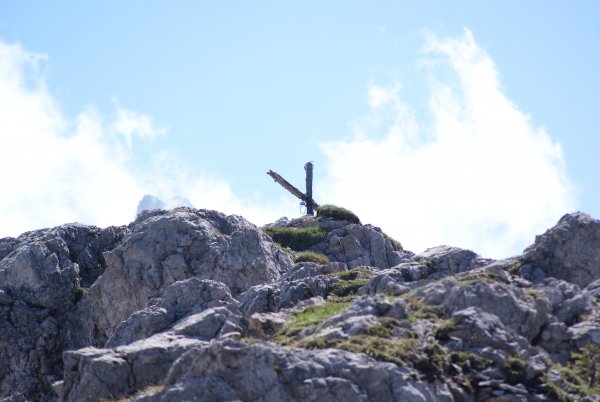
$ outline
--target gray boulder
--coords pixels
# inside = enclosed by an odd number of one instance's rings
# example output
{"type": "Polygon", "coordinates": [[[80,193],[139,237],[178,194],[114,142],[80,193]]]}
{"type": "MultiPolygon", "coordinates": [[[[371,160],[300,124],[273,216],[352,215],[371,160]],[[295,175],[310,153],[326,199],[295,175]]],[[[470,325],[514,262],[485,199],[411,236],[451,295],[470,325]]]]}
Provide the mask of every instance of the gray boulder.
{"type": "Polygon", "coordinates": [[[28,399],[45,400],[51,391],[51,384],[62,376],[62,351],[77,344],[79,337],[77,331],[70,331],[76,318],[73,312],[84,291],[83,287],[94,281],[105,269],[105,262],[102,253],[113,248],[121,239],[127,229],[113,227],[104,229],[76,224],[69,224],[54,228],[27,232],[15,239],[9,238],[0,240],[0,397],[20,395],[28,399]]]}
{"type": "Polygon", "coordinates": [[[453,278],[447,278],[438,282],[434,282],[419,289],[415,292],[415,296],[423,298],[424,303],[443,306],[450,314],[469,307],[477,307],[487,313],[497,316],[505,327],[524,337],[529,341],[533,340],[540,332],[541,327],[549,321],[552,310],[551,303],[538,292],[529,292],[517,287],[487,279],[467,279],[459,281],[453,278]]]}
{"type": "Polygon", "coordinates": [[[564,215],[555,226],[549,229],[543,234],[536,237],[535,243],[524,251],[523,260],[532,266],[543,270],[546,276],[550,276],[574,283],[583,288],[592,282],[600,278],[600,221],[592,219],[589,215],[578,212],[564,215]]]}
{"type": "Polygon", "coordinates": [[[0,288],[13,297],[33,305],[46,307],[58,313],[64,313],[77,301],[78,295],[76,291],[82,286],[89,286],[103,271],[106,264],[102,253],[115,247],[123,236],[126,229],[113,227],[104,229],[76,224],[69,224],[50,229],[46,229],[25,233],[18,238],[10,240],[4,239],[4,255],[0,262],[0,288]]]}
{"type": "Polygon", "coordinates": [[[344,263],[350,268],[354,268],[360,266],[371,266],[381,268],[388,268],[399,264],[409,258],[413,254],[404,251],[399,243],[394,242],[383,234],[380,228],[369,225],[364,225],[352,224],[330,231],[324,242],[314,247],[313,250],[328,255],[331,261],[335,261],[344,263]]]}
{"type": "Polygon", "coordinates": [[[105,254],[107,269],[84,296],[79,306],[82,325],[88,337],[88,344],[101,345],[109,338],[118,326],[134,312],[143,308],[150,299],[160,297],[169,286],[176,282],[193,277],[218,281],[224,284],[237,294],[255,285],[274,281],[292,265],[290,258],[270,241],[268,236],[255,226],[239,216],[229,216],[213,211],[180,208],[170,211],[154,211],[142,214],[131,226],[131,231],[117,248],[105,254]]]}
{"type": "Polygon", "coordinates": [[[276,282],[254,286],[239,296],[242,312],[246,318],[255,313],[277,312],[280,308],[289,308],[304,300],[314,297],[326,297],[331,284],[339,280],[330,275],[340,272],[346,272],[347,268],[345,264],[338,262],[332,262],[326,265],[322,265],[311,262],[301,262],[295,264],[276,282]]]}
{"type": "MultiPolygon", "coordinates": [[[[392,268],[379,271],[372,276],[364,287],[359,290],[359,294],[368,294],[373,295],[378,293],[382,293],[394,296],[397,296],[409,292],[410,288],[402,283],[405,282],[405,272],[413,267],[406,264],[400,264],[399,266],[392,268]],[[408,268],[403,271],[404,265],[408,268]]],[[[422,265],[423,270],[427,268],[422,265]]]]}
{"type": "Polygon", "coordinates": [[[507,330],[497,316],[488,313],[476,307],[468,307],[468,308],[456,311],[451,316],[457,326],[450,331],[448,335],[462,340],[467,343],[469,348],[475,348],[480,352],[483,348],[488,347],[505,352],[507,356],[519,355],[529,348],[529,342],[523,337],[514,333],[513,331],[507,330]]]}
{"type": "Polygon", "coordinates": [[[379,362],[361,354],[355,354],[340,350],[330,349],[315,351],[285,348],[268,343],[258,343],[251,345],[230,341],[218,341],[204,347],[191,349],[175,362],[167,377],[165,387],[162,391],[137,399],[144,402],[183,400],[205,401],[222,400],[285,401],[309,400],[314,401],[362,401],[377,400],[414,402],[419,401],[454,401],[446,386],[435,387],[416,379],[411,370],[389,363],[379,362]]]}
{"type": "Polygon", "coordinates": [[[414,260],[429,267],[428,275],[435,273],[440,277],[445,275],[461,273],[490,264],[494,260],[482,258],[473,251],[449,246],[443,245],[427,249],[422,253],[415,256],[414,260]]]}
{"type": "Polygon", "coordinates": [[[57,390],[60,394],[63,401],[98,401],[119,399],[134,392],[162,382],[173,362],[186,351],[194,347],[207,344],[201,340],[168,333],[162,333],[116,349],[101,349],[90,347],[64,353],[64,381],[56,385],[57,390]]]}
{"type": "Polygon", "coordinates": [[[201,280],[197,278],[192,278],[171,284],[160,298],[151,299],[144,308],[134,313],[126,320],[121,323],[106,343],[106,347],[112,348],[134,342],[150,336],[167,329],[180,319],[192,313],[198,313],[210,308],[225,306],[237,311],[237,303],[226,286],[219,282],[208,280],[201,280]]]}

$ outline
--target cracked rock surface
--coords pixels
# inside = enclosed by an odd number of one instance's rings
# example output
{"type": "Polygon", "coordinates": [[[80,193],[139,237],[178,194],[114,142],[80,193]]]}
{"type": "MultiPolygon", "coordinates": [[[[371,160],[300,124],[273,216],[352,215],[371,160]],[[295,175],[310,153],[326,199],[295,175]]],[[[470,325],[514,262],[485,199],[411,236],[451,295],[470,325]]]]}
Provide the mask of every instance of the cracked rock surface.
{"type": "Polygon", "coordinates": [[[330,262],[293,262],[297,255],[275,244],[265,232],[243,218],[214,211],[180,208],[169,211],[145,211],[128,226],[102,229],[75,223],[26,233],[17,238],[0,239],[0,401],[82,401],[123,400],[151,402],[192,400],[313,401],[600,401],[600,379],[581,356],[600,358],[600,222],[582,213],[567,214],[520,255],[497,262],[453,246],[435,246],[420,254],[410,253],[376,227],[337,220],[281,219],[270,227],[306,228],[315,225],[328,234],[309,250],[325,254],[330,262]]]}

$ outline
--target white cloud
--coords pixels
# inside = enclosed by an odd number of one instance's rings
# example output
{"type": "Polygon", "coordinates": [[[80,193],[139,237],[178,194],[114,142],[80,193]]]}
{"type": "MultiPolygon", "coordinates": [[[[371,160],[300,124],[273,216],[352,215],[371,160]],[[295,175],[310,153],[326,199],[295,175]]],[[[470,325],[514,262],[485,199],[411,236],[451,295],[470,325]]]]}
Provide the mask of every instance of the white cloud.
{"type": "Polygon", "coordinates": [[[377,109],[388,103],[397,99],[398,94],[400,90],[400,84],[396,82],[393,87],[389,88],[372,84],[368,88],[368,104],[372,109],[377,109]]]}
{"type": "Polygon", "coordinates": [[[18,45],[10,45],[0,42],[0,171],[0,186],[3,190],[3,195],[0,199],[0,236],[18,234],[23,231],[78,220],[104,225],[124,222],[128,217],[121,204],[136,200],[140,190],[125,168],[126,160],[116,158],[110,138],[106,138],[106,131],[96,113],[89,110],[82,113],[73,121],[67,121],[46,89],[43,76],[40,71],[47,56],[30,53],[18,45]]]}
{"type": "Polygon", "coordinates": [[[226,182],[214,177],[191,173],[187,167],[174,162],[177,158],[165,151],[143,156],[151,159],[153,163],[145,163],[143,168],[134,162],[137,156],[133,137],[148,141],[165,134],[165,130],[155,126],[150,116],[123,109],[115,99],[116,117],[114,121],[105,122],[98,112],[91,109],[84,110],[74,119],[65,118],[47,89],[42,71],[47,56],[28,52],[19,45],[10,45],[0,41],[0,172],[0,186],[3,194],[0,198],[0,237],[17,235],[25,231],[77,221],[101,226],[129,223],[134,217],[137,205],[144,194],[152,193],[166,200],[188,199],[198,207],[211,208],[230,213],[239,213],[258,223],[264,223],[275,218],[273,214],[283,210],[280,204],[263,206],[259,200],[242,200],[235,195],[226,182]]]}
{"type": "Polygon", "coordinates": [[[354,210],[365,221],[381,225],[383,229],[402,242],[405,247],[418,252],[437,244],[448,244],[472,249],[485,256],[500,257],[517,254],[563,214],[573,209],[575,204],[573,190],[565,170],[561,149],[542,128],[535,127],[529,118],[502,93],[497,70],[490,56],[477,45],[470,31],[465,31],[463,36],[453,39],[428,38],[424,47],[431,70],[430,124],[417,124],[415,116],[400,98],[399,84],[395,83],[388,89],[373,85],[368,88],[368,103],[373,110],[356,130],[357,134],[349,140],[320,144],[326,156],[328,176],[320,185],[321,197],[354,210]],[[372,134],[383,129],[387,131],[383,138],[372,134]],[[392,123],[385,127],[380,126],[391,119],[392,123]]]}
{"type": "Polygon", "coordinates": [[[124,136],[128,147],[132,147],[132,137],[137,136],[145,140],[151,140],[159,136],[162,136],[166,134],[166,129],[162,128],[158,128],[154,125],[150,116],[133,112],[122,108],[116,98],[113,98],[113,103],[117,109],[117,117],[115,121],[112,125],[114,131],[124,136]]]}

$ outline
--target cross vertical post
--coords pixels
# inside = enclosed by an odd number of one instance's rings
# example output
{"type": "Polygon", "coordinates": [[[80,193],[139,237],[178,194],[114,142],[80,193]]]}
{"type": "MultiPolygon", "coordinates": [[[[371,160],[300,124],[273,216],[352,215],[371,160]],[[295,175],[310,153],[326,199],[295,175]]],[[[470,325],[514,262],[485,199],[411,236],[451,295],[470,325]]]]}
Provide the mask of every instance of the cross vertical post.
{"type": "Polygon", "coordinates": [[[312,191],[313,169],[313,162],[307,162],[304,167],[306,172],[306,191],[305,195],[306,199],[307,215],[314,215],[314,205],[309,201],[312,201],[312,191]]]}

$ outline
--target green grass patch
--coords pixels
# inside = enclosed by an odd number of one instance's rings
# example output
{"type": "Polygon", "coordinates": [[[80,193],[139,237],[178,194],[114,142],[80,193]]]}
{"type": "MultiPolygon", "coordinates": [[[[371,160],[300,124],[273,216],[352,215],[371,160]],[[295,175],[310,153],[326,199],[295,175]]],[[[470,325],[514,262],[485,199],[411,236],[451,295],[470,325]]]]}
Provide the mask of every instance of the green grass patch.
{"type": "Polygon", "coordinates": [[[303,329],[316,327],[317,326],[329,318],[345,310],[350,304],[350,302],[344,301],[329,301],[324,304],[316,306],[309,306],[301,312],[294,315],[295,316],[284,325],[282,332],[279,336],[281,341],[285,341],[285,338],[293,337],[302,331],[303,329]]]}
{"type": "Polygon", "coordinates": [[[384,338],[390,338],[393,334],[393,330],[401,325],[400,321],[394,318],[388,317],[383,317],[378,320],[378,323],[367,328],[366,333],[367,335],[379,337],[384,338]]]}
{"type": "Polygon", "coordinates": [[[588,382],[582,377],[578,371],[569,366],[555,365],[549,369],[556,372],[559,374],[559,380],[551,379],[549,375],[545,375],[544,382],[550,395],[560,402],[568,402],[581,399],[582,398],[573,399],[573,396],[583,397],[585,396],[590,397],[600,395],[600,386],[590,386],[588,382]]]}
{"type": "Polygon", "coordinates": [[[571,366],[579,375],[582,378],[586,381],[588,386],[597,390],[600,396],[600,347],[592,342],[590,342],[581,349],[580,352],[570,354],[573,361],[571,366]]]}
{"type": "Polygon", "coordinates": [[[296,263],[301,262],[313,262],[318,264],[325,265],[329,263],[329,259],[326,255],[310,251],[303,251],[296,256],[294,260],[296,263]]]}
{"type": "Polygon", "coordinates": [[[329,293],[339,297],[343,297],[355,295],[360,288],[366,284],[373,274],[370,270],[362,268],[356,268],[351,270],[342,272],[335,272],[327,275],[333,277],[337,277],[340,279],[329,288],[329,293]]]}
{"type": "Polygon", "coordinates": [[[317,219],[323,219],[330,218],[336,220],[343,220],[352,223],[356,224],[360,224],[360,219],[352,212],[344,208],[333,205],[327,205],[320,206],[317,210],[317,219]]]}
{"type": "Polygon", "coordinates": [[[523,290],[526,294],[534,298],[535,299],[539,298],[541,295],[541,294],[538,290],[527,288],[523,290]]]}
{"type": "Polygon", "coordinates": [[[331,286],[329,292],[339,297],[342,297],[356,294],[360,288],[368,283],[368,278],[358,278],[351,280],[340,280],[331,286]]]}
{"type": "Polygon", "coordinates": [[[273,239],[274,242],[278,243],[283,247],[287,247],[295,251],[304,251],[324,240],[329,232],[327,230],[313,226],[302,228],[284,227],[270,227],[262,229],[273,239]]]}
{"type": "Polygon", "coordinates": [[[414,316],[420,319],[437,320],[445,315],[445,310],[443,306],[429,305],[424,303],[422,299],[415,297],[408,299],[407,307],[410,313],[409,318],[410,320],[410,315],[414,316]]]}
{"type": "Polygon", "coordinates": [[[523,263],[521,262],[515,262],[508,267],[507,270],[510,274],[515,275],[517,274],[519,269],[522,267],[523,263]]]}
{"type": "Polygon", "coordinates": [[[414,355],[417,350],[417,343],[414,339],[394,338],[384,338],[368,335],[356,335],[347,340],[343,340],[335,345],[335,347],[341,349],[356,353],[363,353],[377,360],[391,362],[400,365],[404,364],[414,355]]]}
{"type": "Polygon", "coordinates": [[[408,365],[420,371],[425,377],[433,379],[447,371],[450,361],[447,350],[436,342],[419,349],[419,340],[415,338],[393,337],[388,336],[386,325],[395,325],[389,323],[373,326],[366,334],[354,335],[347,339],[333,339],[327,340],[321,337],[308,337],[297,342],[294,346],[306,348],[335,348],[349,351],[355,353],[363,353],[377,360],[389,362],[404,366],[408,365]]]}

